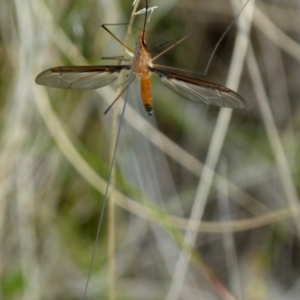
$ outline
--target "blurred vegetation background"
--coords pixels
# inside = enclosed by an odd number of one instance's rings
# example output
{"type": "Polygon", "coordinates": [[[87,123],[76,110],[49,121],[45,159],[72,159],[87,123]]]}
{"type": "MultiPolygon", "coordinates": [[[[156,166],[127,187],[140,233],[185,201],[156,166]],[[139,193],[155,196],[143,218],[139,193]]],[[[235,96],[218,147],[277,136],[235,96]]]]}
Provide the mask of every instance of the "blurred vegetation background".
{"type": "MultiPolygon", "coordinates": [[[[138,81],[131,85],[117,152],[117,161],[89,282],[86,299],[168,299],[299,299],[300,289],[299,147],[300,93],[299,85],[300,71],[300,3],[295,0],[251,0],[218,48],[205,79],[225,85],[237,91],[248,102],[245,110],[220,109],[186,101],[165,88],[154,75],[152,82],[154,116],[148,117],[140,101],[138,81]]],[[[124,23],[129,21],[133,8],[131,0],[73,0],[57,1],[35,0],[1,1],[0,22],[1,169],[0,213],[0,299],[82,299],[88,276],[101,207],[108,177],[119,112],[123,102],[119,101],[107,115],[102,114],[117,94],[119,82],[95,91],[80,91],[45,88],[35,84],[34,79],[42,70],[61,65],[116,64],[116,60],[105,60],[101,57],[124,55],[124,49],[100,25],[104,23],[124,23]]],[[[158,5],[147,25],[147,43],[153,57],[176,39],[193,30],[194,35],[158,59],[157,63],[198,72],[204,71],[214,47],[241,7],[240,1],[214,0],[159,1],[149,0],[149,6],[158,5]]],[[[143,24],[143,15],[137,15],[126,43],[133,48],[143,24]]],[[[125,39],[128,25],[109,27],[121,40],[125,39]]],[[[142,0],[138,9],[145,7],[142,0]]]]}

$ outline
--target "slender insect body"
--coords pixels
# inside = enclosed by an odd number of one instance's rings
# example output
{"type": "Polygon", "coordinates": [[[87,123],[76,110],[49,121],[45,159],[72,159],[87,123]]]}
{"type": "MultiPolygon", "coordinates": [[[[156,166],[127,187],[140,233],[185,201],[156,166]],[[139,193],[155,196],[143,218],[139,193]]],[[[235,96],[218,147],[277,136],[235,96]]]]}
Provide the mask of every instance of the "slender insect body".
{"type": "Polygon", "coordinates": [[[152,64],[151,55],[147,50],[144,44],[145,43],[144,38],[145,34],[143,31],[143,33],[139,35],[139,38],[138,51],[134,68],[134,71],[141,81],[140,85],[141,87],[141,98],[144,105],[145,109],[149,116],[153,114],[152,104],[151,85],[151,73],[150,69],[153,65],[152,64]]]}

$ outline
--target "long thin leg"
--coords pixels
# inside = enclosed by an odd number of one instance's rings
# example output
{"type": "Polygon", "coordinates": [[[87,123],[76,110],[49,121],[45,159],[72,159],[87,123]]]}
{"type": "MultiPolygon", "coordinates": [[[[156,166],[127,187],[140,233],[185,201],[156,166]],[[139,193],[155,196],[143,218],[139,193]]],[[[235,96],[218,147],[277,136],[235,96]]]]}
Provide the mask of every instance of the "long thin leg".
{"type": "Polygon", "coordinates": [[[152,62],[154,61],[162,55],[169,51],[170,50],[183,41],[187,38],[196,31],[193,31],[189,33],[184,36],[176,42],[166,49],[164,50],[153,58],[152,57],[152,62]]]}
{"type": "Polygon", "coordinates": [[[130,84],[134,81],[136,77],[134,76],[130,82],[127,82],[129,83],[125,86],[114,100],[105,111],[104,114],[106,114],[116,102],[126,90],[130,84]]]}
{"type": "MultiPolygon", "coordinates": [[[[216,45],[210,57],[206,67],[204,73],[199,73],[205,76],[208,70],[215,53],[220,44],[221,43],[228,32],[232,27],[250,0],[247,0],[245,4],[243,6],[238,14],[234,19],[229,25],[223,33],[216,45]]],[[[162,55],[167,52],[180,43],[184,40],[190,35],[195,31],[191,32],[186,35],[169,47],[157,55],[152,59],[152,63],[154,61],[162,55]]],[[[170,69],[172,68],[170,67],[165,67],[170,69]]],[[[163,67],[165,66],[160,66],[163,67]]]]}
{"type": "Polygon", "coordinates": [[[134,54],[134,50],[133,50],[122,42],[119,38],[110,31],[106,26],[117,25],[128,25],[128,23],[122,23],[120,24],[102,24],[101,27],[105,30],[112,36],[126,49],[132,54],[134,54]]]}

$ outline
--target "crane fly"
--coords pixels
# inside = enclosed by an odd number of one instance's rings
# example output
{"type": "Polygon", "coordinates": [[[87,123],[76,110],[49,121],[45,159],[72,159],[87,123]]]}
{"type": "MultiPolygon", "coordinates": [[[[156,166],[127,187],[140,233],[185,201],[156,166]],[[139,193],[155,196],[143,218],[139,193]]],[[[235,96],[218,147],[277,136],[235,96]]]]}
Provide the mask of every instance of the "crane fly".
{"type": "MultiPolygon", "coordinates": [[[[148,115],[152,115],[153,111],[151,88],[151,76],[153,72],[158,75],[165,86],[177,94],[188,100],[221,107],[236,108],[240,109],[245,108],[246,104],[243,98],[238,94],[225,86],[172,72],[167,71],[164,69],[175,69],[171,67],[152,64],[154,60],[188,37],[187,35],[152,59],[150,53],[147,49],[145,38],[146,33],[145,28],[146,26],[147,4],[146,0],[146,7],[144,28],[141,34],[139,35],[137,55],[134,66],[132,64],[120,65],[86,66],[64,66],[51,68],[41,73],[36,77],[35,82],[38,84],[50,87],[82,90],[97,89],[110,84],[116,80],[122,70],[129,70],[133,68],[134,75],[140,79],[140,93],[143,104],[148,115]]],[[[104,25],[101,26],[107,31],[131,53],[135,52],[124,44],[104,25]]],[[[127,85],[118,96],[113,103],[118,99],[128,86],[127,85]]]]}

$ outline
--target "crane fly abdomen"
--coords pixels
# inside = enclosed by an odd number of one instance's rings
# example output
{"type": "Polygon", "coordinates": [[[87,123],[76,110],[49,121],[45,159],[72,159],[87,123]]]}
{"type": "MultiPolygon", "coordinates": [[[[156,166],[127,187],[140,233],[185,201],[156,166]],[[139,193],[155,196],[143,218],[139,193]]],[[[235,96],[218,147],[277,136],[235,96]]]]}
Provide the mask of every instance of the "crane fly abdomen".
{"type": "Polygon", "coordinates": [[[144,43],[145,32],[144,31],[140,34],[139,38],[138,49],[136,60],[134,67],[134,71],[137,76],[140,80],[141,90],[141,96],[143,104],[148,115],[152,115],[153,113],[152,107],[151,84],[151,73],[150,69],[152,66],[151,56],[149,52],[147,50],[144,43]]]}
{"type": "Polygon", "coordinates": [[[152,115],[153,114],[152,103],[151,86],[151,82],[150,77],[145,78],[141,79],[141,96],[143,104],[148,115],[152,115]]]}

